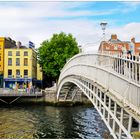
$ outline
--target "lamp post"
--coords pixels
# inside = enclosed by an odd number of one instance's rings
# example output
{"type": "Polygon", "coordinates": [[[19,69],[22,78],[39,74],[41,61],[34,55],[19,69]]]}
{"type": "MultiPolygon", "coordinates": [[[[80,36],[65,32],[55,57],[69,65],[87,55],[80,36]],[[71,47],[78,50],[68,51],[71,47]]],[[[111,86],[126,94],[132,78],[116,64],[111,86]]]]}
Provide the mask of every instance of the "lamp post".
{"type": "MultiPolygon", "coordinates": [[[[100,25],[102,29],[103,33],[103,41],[105,41],[105,33],[107,22],[101,22],[100,25]]],[[[101,52],[103,52],[103,45],[102,43],[102,47],[101,50],[102,48],[101,52]]]]}
{"type": "Polygon", "coordinates": [[[100,25],[102,29],[103,33],[103,38],[105,42],[105,32],[107,24],[107,22],[101,22],[100,25]]]}

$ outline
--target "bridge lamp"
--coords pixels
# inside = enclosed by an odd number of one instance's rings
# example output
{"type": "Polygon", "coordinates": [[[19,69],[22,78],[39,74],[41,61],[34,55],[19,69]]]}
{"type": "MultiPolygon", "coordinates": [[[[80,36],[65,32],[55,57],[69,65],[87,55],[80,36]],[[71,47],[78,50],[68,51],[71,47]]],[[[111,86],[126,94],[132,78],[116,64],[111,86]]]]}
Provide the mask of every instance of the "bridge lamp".
{"type": "Polygon", "coordinates": [[[105,32],[107,24],[107,22],[101,22],[100,25],[102,29],[103,32],[103,36],[105,40],[105,32]]]}
{"type": "MultiPolygon", "coordinates": [[[[105,41],[105,32],[107,24],[107,22],[101,22],[100,25],[102,29],[103,33],[103,41],[105,41]]],[[[102,49],[101,51],[103,52],[103,43],[102,46],[101,50],[102,49]]]]}

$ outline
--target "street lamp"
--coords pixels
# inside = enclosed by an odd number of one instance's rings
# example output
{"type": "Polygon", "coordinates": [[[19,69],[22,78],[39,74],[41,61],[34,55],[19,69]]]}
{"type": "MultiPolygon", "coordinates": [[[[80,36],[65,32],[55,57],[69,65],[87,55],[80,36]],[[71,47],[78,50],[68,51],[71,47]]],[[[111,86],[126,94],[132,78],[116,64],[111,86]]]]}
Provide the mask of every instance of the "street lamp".
{"type": "MultiPolygon", "coordinates": [[[[103,33],[103,41],[105,41],[105,33],[107,22],[101,22],[100,25],[102,29],[103,33]]],[[[103,52],[103,43],[100,45],[102,45],[101,48],[101,52],[103,52]]]]}
{"type": "Polygon", "coordinates": [[[105,33],[107,22],[101,22],[100,25],[102,29],[103,33],[103,38],[105,42],[105,33]]]}

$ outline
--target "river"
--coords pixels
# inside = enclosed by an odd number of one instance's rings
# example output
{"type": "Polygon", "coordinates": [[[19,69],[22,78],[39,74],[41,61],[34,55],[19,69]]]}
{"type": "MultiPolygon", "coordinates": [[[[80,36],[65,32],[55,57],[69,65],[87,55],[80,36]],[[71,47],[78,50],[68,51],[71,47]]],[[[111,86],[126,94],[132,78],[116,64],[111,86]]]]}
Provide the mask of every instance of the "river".
{"type": "Polygon", "coordinates": [[[105,138],[104,135],[109,132],[107,128],[104,124],[96,110],[92,107],[79,106],[75,107],[61,107],[41,106],[37,105],[33,106],[29,106],[25,105],[27,106],[16,106],[4,107],[0,107],[0,138],[38,138],[36,139],[42,138],[46,138],[44,139],[51,138],[58,138],[56,139],[63,138],[78,138],[91,139],[89,138],[95,139],[99,139],[105,138]]]}

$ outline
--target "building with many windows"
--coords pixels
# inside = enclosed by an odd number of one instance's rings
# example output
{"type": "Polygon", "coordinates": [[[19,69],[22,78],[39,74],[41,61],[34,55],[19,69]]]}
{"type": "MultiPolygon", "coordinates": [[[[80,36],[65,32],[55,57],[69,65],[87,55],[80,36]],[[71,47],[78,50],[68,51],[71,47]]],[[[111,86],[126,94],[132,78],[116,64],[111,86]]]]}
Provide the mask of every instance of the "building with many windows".
{"type": "Polygon", "coordinates": [[[23,45],[22,47],[20,42],[18,42],[17,46],[13,48],[5,48],[4,67],[4,87],[9,88],[24,88],[22,87],[26,85],[26,87],[30,86],[35,84],[37,79],[37,54],[34,48],[28,48],[24,46],[23,45]]]}
{"type": "Polygon", "coordinates": [[[128,52],[129,51],[130,51],[132,55],[139,55],[140,53],[140,42],[135,42],[135,38],[134,37],[130,39],[132,40],[130,41],[122,41],[118,39],[116,34],[112,34],[110,39],[107,41],[102,41],[99,47],[99,50],[97,51],[102,52],[108,52],[114,54],[118,54],[123,53],[123,54],[128,52]]]}
{"type": "Polygon", "coordinates": [[[116,34],[112,34],[110,39],[107,41],[102,41],[99,47],[99,51],[102,52],[109,52],[113,54],[117,54],[121,53],[123,49],[127,51],[128,50],[130,49],[130,45],[129,47],[130,41],[122,41],[118,39],[116,34]]]}
{"type": "Polygon", "coordinates": [[[8,37],[9,38],[4,37],[0,37],[0,87],[4,86],[3,85],[3,79],[4,65],[4,55],[5,57],[4,52],[5,48],[12,48],[16,46],[16,42],[10,38],[8,37]]]}

